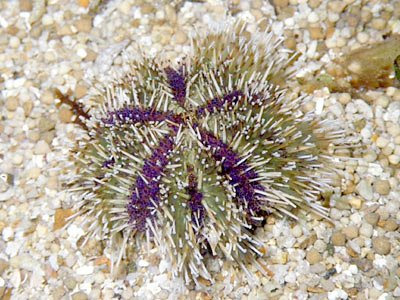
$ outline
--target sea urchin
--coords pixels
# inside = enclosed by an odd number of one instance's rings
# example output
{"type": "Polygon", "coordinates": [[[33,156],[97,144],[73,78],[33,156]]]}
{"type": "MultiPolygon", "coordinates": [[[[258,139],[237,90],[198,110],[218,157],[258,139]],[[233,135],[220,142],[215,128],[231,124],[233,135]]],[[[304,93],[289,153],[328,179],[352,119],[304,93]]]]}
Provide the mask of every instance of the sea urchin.
{"type": "Polygon", "coordinates": [[[327,210],[318,203],[321,192],[329,186],[330,165],[329,147],[341,138],[342,133],[311,113],[305,114],[299,109],[305,98],[290,99],[275,83],[288,74],[288,52],[280,48],[281,39],[268,32],[255,34],[250,38],[243,34],[243,27],[236,26],[222,29],[203,38],[194,40],[191,55],[175,65],[146,58],[132,64],[132,71],[100,95],[103,106],[84,121],[87,135],[78,142],[73,152],[78,170],[71,190],[80,191],[79,211],[92,221],[88,231],[112,242],[119,236],[120,253],[116,260],[120,260],[127,248],[146,241],[156,242],[161,254],[171,262],[174,274],[181,275],[188,281],[198,277],[211,278],[203,262],[204,254],[209,253],[234,260],[244,268],[244,262],[259,255],[262,244],[251,234],[257,226],[262,226],[266,215],[273,214],[295,216],[293,208],[310,209],[323,216],[327,210]]]}

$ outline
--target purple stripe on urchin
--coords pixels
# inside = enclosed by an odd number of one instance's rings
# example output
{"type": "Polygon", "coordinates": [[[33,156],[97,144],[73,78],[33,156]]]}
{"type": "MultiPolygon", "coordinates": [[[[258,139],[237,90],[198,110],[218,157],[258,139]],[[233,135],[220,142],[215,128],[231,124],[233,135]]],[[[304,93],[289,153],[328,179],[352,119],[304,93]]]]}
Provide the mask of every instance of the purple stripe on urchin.
{"type": "Polygon", "coordinates": [[[102,119],[103,123],[109,125],[114,125],[117,123],[141,123],[154,121],[155,122],[159,122],[168,119],[172,117],[172,113],[166,112],[161,112],[155,111],[151,108],[145,109],[133,107],[126,107],[115,111],[111,111],[107,113],[108,115],[107,117],[102,119]]]}
{"type": "Polygon", "coordinates": [[[110,126],[120,124],[133,123],[131,124],[139,123],[154,122],[158,122],[167,121],[169,127],[173,129],[174,132],[177,132],[180,124],[183,124],[183,120],[181,116],[173,113],[169,111],[165,112],[154,111],[154,109],[148,108],[149,109],[135,108],[126,107],[115,111],[111,111],[107,113],[108,115],[107,117],[102,119],[103,124],[110,126]]]}
{"type": "Polygon", "coordinates": [[[222,162],[222,174],[230,176],[230,184],[234,187],[236,194],[236,198],[239,205],[243,205],[247,211],[252,216],[256,216],[261,210],[261,205],[260,200],[257,196],[255,191],[259,190],[263,191],[264,189],[260,184],[251,180],[258,177],[256,172],[252,171],[253,170],[246,171],[250,167],[244,162],[239,163],[242,158],[226,144],[210,133],[209,132],[201,131],[202,142],[213,150],[212,155],[215,160],[222,162]]]}
{"type": "Polygon", "coordinates": [[[106,168],[110,168],[111,167],[115,164],[115,160],[114,157],[111,157],[111,159],[106,160],[102,163],[102,167],[106,168]]]}
{"type": "Polygon", "coordinates": [[[221,98],[217,97],[210,100],[204,105],[199,108],[198,108],[196,113],[198,117],[204,116],[205,112],[207,111],[211,113],[212,113],[216,110],[219,110],[223,108],[226,103],[230,104],[234,104],[238,101],[240,97],[244,95],[243,92],[239,91],[240,90],[236,90],[226,95],[225,95],[221,98]]]}
{"type": "Polygon", "coordinates": [[[131,194],[127,208],[130,222],[131,222],[136,230],[141,231],[145,231],[147,228],[146,224],[147,220],[152,220],[155,216],[152,212],[158,205],[160,201],[159,194],[160,189],[159,186],[162,174],[168,162],[168,155],[173,148],[174,143],[171,136],[165,136],[160,142],[157,148],[153,151],[151,156],[145,160],[141,173],[137,178],[131,194]]]}
{"type": "Polygon", "coordinates": [[[184,72],[184,67],[182,66],[177,70],[176,70],[170,67],[165,68],[165,72],[167,76],[169,87],[171,88],[174,99],[180,104],[178,105],[184,106],[186,95],[186,84],[184,72]]]}
{"type": "Polygon", "coordinates": [[[194,224],[200,227],[203,223],[204,218],[205,214],[205,209],[202,203],[203,195],[202,193],[198,191],[197,186],[198,184],[197,179],[194,173],[193,172],[193,168],[189,168],[188,180],[188,184],[187,191],[190,197],[189,202],[188,200],[188,205],[191,210],[191,219],[194,224]]]}

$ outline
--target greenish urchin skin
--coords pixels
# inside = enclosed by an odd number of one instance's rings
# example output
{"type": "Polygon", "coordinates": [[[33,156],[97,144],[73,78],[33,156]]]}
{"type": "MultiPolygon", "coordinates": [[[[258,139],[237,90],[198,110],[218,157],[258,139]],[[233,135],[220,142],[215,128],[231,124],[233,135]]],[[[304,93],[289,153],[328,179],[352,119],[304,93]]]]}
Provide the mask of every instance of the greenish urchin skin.
{"type": "Polygon", "coordinates": [[[280,40],[270,33],[257,34],[251,40],[242,36],[242,28],[235,26],[193,41],[193,54],[173,69],[146,58],[132,65],[132,73],[123,78],[103,96],[101,117],[93,117],[87,122],[89,137],[79,142],[74,155],[79,171],[73,187],[83,192],[78,210],[94,217],[91,232],[111,241],[119,240],[121,250],[116,260],[120,260],[127,247],[150,240],[159,246],[161,254],[172,262],[174,275],[183,275],[187,282],[200,276],[212,280],[202,260],[209,248],[213,253],[235,261],[246,270],[245,263],[254,262],[257,255],[261,255],[263,244],[252,235],[252,230],[262,224],[264,216],[272,213],[296,217],[291,211],[296,208],[310,209],[323,216],[327,210],[317,203],[320,193],[329,187],[329,175],[331,168],[328,149],[340,139],[341,133],[322,123],[312,115],[304,115],[300,110],[303,99],[288,100],[284,91],[276,87],[288,74],[288,55],[279,51],[280,40]],[[116,113],[124,110],[132,112],[136,110],[169,114],[158,121],[123,119],[116,113]],[[147,196],[138,188],[140,180],[146,182],[145,193],[157,185],[157,200],[145,201],[147,196]],[[238,199],[238,190],[253,195],[252,203],[258,204],[257,211],[252,211],[244,199],[238,199]],[[144,207],[154,214],[144,223],[135,219],[144,207]],[[229,153],[230,158],[217,159],[220,148],[211,145],[217,142],[228,146],[223,153],[229,153]],[[146,163],[157,174],[151,186],[144,172],[146,163]],[[213,99],[223,100],[228,99],[220,108],[206,109],[213,99]],[[158,146],[166,136],[173,141],[171,151],[165,151],[170,146],[158,146]],[[158,147],[161,159],[156,162],[148,162],[158,147]],[[229,159],[237,162],[227,172],[226,165],[229,159]],[[230,174],[239,174],[236,185],[230,174]],[[160,168],[164,153],[167,164],[160,168]],[[227,97],[232,91],[237,91],[236,97],[227,97]],[[182,78],[185,82],[182,97],[182,78]]]}

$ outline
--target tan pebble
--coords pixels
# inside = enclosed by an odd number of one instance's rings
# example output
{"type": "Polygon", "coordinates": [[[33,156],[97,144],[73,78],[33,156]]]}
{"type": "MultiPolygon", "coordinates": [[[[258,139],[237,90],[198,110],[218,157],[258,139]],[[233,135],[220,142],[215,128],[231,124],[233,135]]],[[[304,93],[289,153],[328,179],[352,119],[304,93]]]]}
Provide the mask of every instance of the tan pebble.
{"type": "Polygon", "coordinates": [[[47,186],[48,188],[53,190],[57,190],[58,186],[58,178],[55,176],[53,176],[49,178],[47,182],[47,186]]]}
{"type": "Polygon", "coordinates": [[[180,30],[175,33],[174,38],[176,42],[176,43],[180,44],[184,44],[187,40],[187,36],[186,33],[180,30]]]}
{"type": "Polygon", "coordinates": [[[400,155],[393,154],[388,157],[389,162],[393,165],[396,165],[400,163],[400,155]]]}
{"type": "Polygon", "coordinates": [[[28,172],[28,178],[32,179],[36,179],[40,176],[41,172],[40,168],[35,167],[31,168],[28,172]]]}
{"type": "Polygon", "coordinates": [[[390,101],[390,98],[389,97],[385,95],[383,95],[379,96],[376,100],[376,104],[385,108],[387,107],[390,101]]]}
{"type": "Polygon", "coordinates": [[[253,16],[255,17],[256,21],[257,21],[261,20],[264,16],[261,10],[257,9],[253,9],[250,11],[253,16]]]}
{"type": "Polygon", "coordinates": [[[90,49],[87,49],[87,54],[85,58],[84,57],[84,61],[94,61],[96,60],[98,55],[97,52],[94,51],[90,49]]]}
{"type": "Polygon", "coordinates": [[[381,195],[388,195],[390,191],[390,184],[388,180],[376,180],[374,183],[374,187],[376,192],[377,192],[381,195]]]}
{"type": "Polygon", "coordinates": [[[57,209],[54,216],[54,221],[53,230],[57,230],[63,227],[67,222],[67,220],[65,220],[73,214],[73,211],[70,209],[57,209]]]}
{"type": "Polygon", "coordinates": [[[26,117],[29,116],[32,111],[33,107],[33,102],[31,101],[27,101],[23,103],[22,108],[23,106],[24,113],[26,117]]]}
{"type": "Polygon", "coordinates": [[[176,23],[177,17],[176,13],[176,9],[170,5],[166,5],[165,8],[165,19],[169,21],[168,22],[169,24],[173,24],[176,23]]]}
{"type": "Polygon", "coordinates": [[[53,24],[54,22],[54,20],[52,16],[47,14],[46,14],[42,17],[41,22],[42,20],[42,25],[45,26],[49,26],[53,24]]]}
{"type": "Polygon", "coordinates": [[[335,246],[344,246],[346,241],[346,237],[342,232],[338,231],[334,233],[333,233],[331,237],[332,244],[335,246]]]}
{"type": "Polygon", "coordinates": [[[368,223],[374,226],[378,223],[379,219],[379,214],[372,212],[367,214],[366,214],[364,218],[368,223]]]}
{"type": "Polygon", "coordinates": [[[375,19],[374,18],[371,22],[371,25],[374,29],[379,30],[384,30],[386,28],[386,24],[387,24],[386,20],[379,18],[375,19]]]}
{"type": "Polygon", "coordinates": [[[61,107],[59,110],[59,117],[61,121],[61,122],[66,123],[70,123],[72,119],[73,115],[73,112],[69,109],[65,107],[61,107]]]}
{"type": "Polygon", "coordinates": [[[141,23],[140,19],[134,19],[131,21],[131,25],[134,29],[135,28],[139,27],[141,23]]]}
{"type": "Polygon", "coordinates": [[[12,163],[15,165],[21,165],[23,161],[23,155],[22,155],[18,153],[14,153],[14,155],[12,157],[12,163]]]}
{"type": "Polygon", "coordinates": [[[87,90],[88,90],[86,86],[81,84],[77,84],[75,88],[75,92],[74,90],[75,96],[78,100],[79,99],[83,97],[87,94],[87,90]]]}
{"type": "Polygon", "coordinates": [[[309,27],[309,30],[311,38],[315,40],[322,39],[325,37],[323,29],[321,26],[316,27],[312,26],[313,27],[309,27]]]}
{"type": "Polygon", "coordinates": [[[57,57],[55,52],[52,50],[48,50],[50,51],[46,51],[44,54],[44,57],[46,61],[51,62],[55,61],[57,57]]]}
{"type": "Polygon", "coordinates": [[[369,8],[365,7],[361,10],[361,19],[362,23],[369,23],[372,19],[373,15],[369,8]]]}
{"type": "Polygon", "coordinates": [[[261,0],[252,0],[251,3],[251,7],[256,9],[260,9],[262,7],[263,3],[263,1],[261,0]]]}
{"type": "Polygon", "coordinates": [[[324,289],[319,287],[315,287],[309,286],[308,288],[307,286],[307,291],[310,293],[324,293],[325,291],[324,289]]]}
{"type": "Polygon", "coordinates": [[[208,280],[203,278],[204,277],[199,277],[198,279],[199,283],[206,286],[210,286],[211,284],[212,283],[208,280]]]}
{"type": "Polygon", "coordinates": [[[9,263],[5,260],[4,259],[0,259],[0,275],[9,267],[9,263]]]}
{"type": "Polygon", "coordinates": [[[51,151],[49,146],[47,142],[43,140],[39,140],[36,144],[34,148],[34,154],[39,155],[43,155],[49,153],[51,151]]]}
{"type": "Polygon", "coordinates": [[[297,45],[297,43],[295,39],[293,38],[286,38],[284,42],[284,46],[288,48],[288,49],[295,50],[297,45]]]}
{"type": "Polygon", "coordinates": [[[52,104],[54,100],[54,98],[53,94],[49,91],[44,91],[40,99],[44,104],[52,104]]]}
{"type": "Polygon", "coordinates": [[[308,5],[313,9],[314,9],[319,7],[321,3],[321,0],[309,0],[308,5]]]}
{"type": "Polygon", "coordinates": [[[348,93],[343,93],[339,96],[338,100],[340,103],[345,105],[349,103],[351,100],[351,95],[348,93]]]}
{"type": "Polygon", "coordinates": [[[376,141],[376,145],[380,148],[384,148],[389,142],[390,141],[386,138],[382,136],[379,136],[376,141]]]}
{"type": "Polygon", "coordinates": [[[87,294],[81,291],[74,293],[71,297],[72,300],[87,300],[88,298],[87,294]]]}
{"type": "Polygon", "coordinates": [[[60,27],[57,30],[57,34],[60,36],[72,35],[73,33],[73,32],[70,25],[64,25],[60,27]]]}
{"type": "Polygon", "coordinates": [[[90,0],[78,0],[79,4],[80,5],[85,8],[87,8],[89,6],[90,0]]]}
{"type": "Polygon", "coordinates": [[[129,14],[131,9],[131,5],[129,1],[127,0],[125,1],[124,1],[118,6],[118,10],[124,14],[128,15],[129,14]]]}
{"type": "Polygon", "coordinates": [[[391,145],[389,144],[383,148],[381,153],[385,155],[385,156],[389,156],[393,153],[394,147],[391,145]]]}
{"type": "Polygon", "coordinates": [[[363,202],[361,198],[357,197],[350,197],[349,202],[349,203],[352,207],[356,209],[360,209],[362,205],[363,202]]]}
{"type": "Polygon", "coordinates": [[[33,142],[37,142],[40,138],[40,132],[37,130],[32,130],[28,132],[27,136],[29,140],[33,142]]]}
{"type": "Polygon", "coordinates": [[[43,117],[39,119],[38,127],[39,131],[43,133],[43,132],[47,132],[52,130],[55,128],[56,122],[51,119],[47,117],[43,117]]]}
{"type": "Polygon", "coordinates": [[[318,14],[314,11],[312,11],[312,12],[308,14],[307,19],[308,22],[311,23],[316,23],[320,21],[320,18],[318,14]]]}
{"type": "Polygon", "coordinates": [[[317,250],[313,249],[309,250],[306,255],[306,260],[311,264],[315,264],[321,261],[322,260],[322,256],[321,255],[317,250]]]}
{"type": "Polygon", "coordinates": [[[344,228],[342,231],[346,236],[349,239],[353,239],[357,237],[358,237],[358,232],[359,232],[357,227],[353,225],[351,225],[349,226],[344,228]]]}
{"type": "Polygon", "coordinates": [[[85,15],[86,16],[82,16],[79,20],[75,21],[75,23],[74,24],[78,31],[81,32],[87,33],[91,31],[92,27],[92,17],[85,15]]]}
{"type": "Polygon", "coordinates": [[[156,8],[154,6],[149,3],[145,3],[139,8],[141,9],[141,13],[144,14],[148,14],[152,13],[156,11],[156,8]]]}
{"type": "Polygon", "coordinates": [[[17,108],[19,103],[18,102],[18,98],[16,97],[9,97],[6,101],[5,106],[8,111],[15,111],[17,108]]]}
{"type": "Polygon", "coordinates": [[[20,45],[20,39],[16,36],[11,36],[9,40],[9,46],[12,48],[18,48],[20,45]]]}
{"type": "Polygon", "coordinates": [[[373,248],[377,254],[384,255],[386,255],[390,253],[391,249],[391,244],[388,238],[384,237],[380,236],[382,237],[376,237],[372,239],[372,244],[373,248]]]}
{"type": "Polygon", "coordinates": [[[19,3],[19,5],[20,11],[24,12],[28,12],[32,11],[32,0],[20,0],[19,3]]]}
{"type": "Polygon", "coordinates": [[[393,219],[389,219],[384,222],[383,229],[387,231],[394,231],[398,228],[398,224],[397,224],[396,220],[393,219]]]}
{"type": "Polygon", "coordinates": [[[341,13],[344,9],[346,6],[345,2],[343,1],[335,0],[337,1],[329,1],[328,4],[328,9],[333,12],[337,13],[341,13]]]}
{"type": "Polygon", "coordinates": [[[284,8],[288,6],[289,4],[289,0],[274,0],[272,1],[275,6],[280,8],[284,8]]]}
{"type": "Polygon", "coordinates": [[[101,257],[95,259],[94,264],[98,266],[99,265],[106,265],[110,266],[111,264],[110,260],[106,257],[105,256],[101,256],[101,257]]]}

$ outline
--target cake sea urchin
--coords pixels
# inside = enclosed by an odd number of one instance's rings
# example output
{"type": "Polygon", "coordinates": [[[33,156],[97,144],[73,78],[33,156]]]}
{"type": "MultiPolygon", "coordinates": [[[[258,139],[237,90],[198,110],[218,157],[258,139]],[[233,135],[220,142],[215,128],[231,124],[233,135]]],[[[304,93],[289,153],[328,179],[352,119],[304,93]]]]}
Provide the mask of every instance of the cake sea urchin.
{"type": "Polygon", "coordinates": [[[97,98],[103,103],[101,109],[88,113],[82,121],[87,134],[77,142],[73,152],[77,173],[73,180],[71,190],[79,193],[78,214],[83,214],[89,224],[87,238],[98,235],[120,249],[114,261],[121,261],[127,248],[149,242],[157,244],[163,257],[170,261],[174,275],[183,277],[187,282],[200,276],[212,279],[202,260],[208,252],[235,261],[246,270],[245,262],[254,261],[263,245],[252,234],[255,228],[262,226],[266,216],[270,214],[296,216],[293,210],[298,208],[311,210],[325,217],[327,210],[319,202],[320,194],[329,187],[333,166],[328,150],[342,139],[343,132],[327,120],[321,121],[312,113],[303,113],[300,108],[305,101],[303,97],[292,99],[276,84],[289,75],[289,53],[281,47],[281,39],[270,32],[257,33],[249,37],[243,33],[243,26],[238,25],[225,27],[204,37],[193,39],[191,54],[177,63],[161,62],[145,57],[140,61],[132,63],[132,70],[97,98]]]}

